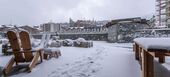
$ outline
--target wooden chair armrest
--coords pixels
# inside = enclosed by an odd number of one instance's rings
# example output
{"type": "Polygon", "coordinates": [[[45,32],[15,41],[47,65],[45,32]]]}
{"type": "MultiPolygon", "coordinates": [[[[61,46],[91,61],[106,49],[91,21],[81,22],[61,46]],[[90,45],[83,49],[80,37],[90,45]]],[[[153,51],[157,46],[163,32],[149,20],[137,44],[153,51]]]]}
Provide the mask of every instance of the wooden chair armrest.
{"type": "Polygon", "coordinates": [[[6,65],[3,70],[4,75],[6,75],[10,72],[11,72],[13,66],[15,62],[14,57],[13,56],[6,65]]]}
{"type": "Polygon", "coordinates": [[[165,53],[166,56],[170,56],[170,53],[165,53]]]}
{"type": "Polygon", "coordinates": [[[21,50],[17,53],[30,53],[30,51],[33,52],[40,52],[44,50],[42,49],[37,49],[33,50],[27,50],[29,51],[25,50],[21,50]]]}

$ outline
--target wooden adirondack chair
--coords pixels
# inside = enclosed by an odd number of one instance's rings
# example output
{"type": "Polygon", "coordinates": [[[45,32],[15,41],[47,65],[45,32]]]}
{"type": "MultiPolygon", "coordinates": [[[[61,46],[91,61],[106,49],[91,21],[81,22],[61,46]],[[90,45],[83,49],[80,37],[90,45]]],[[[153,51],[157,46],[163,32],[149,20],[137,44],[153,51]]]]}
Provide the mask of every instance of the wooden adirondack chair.
{"type": "Polygon", "coordinates": [[[30,39],[28,32],[24,31],[21,31],[18,36],[17,33],[14,31],[8,31],[7,34],[7,36],[11,45],[12,50],[14,54],[14,57],[12,57],[4,68],[3,72],[4,72],[5,75],[9,74],[11,72],[14,65],[16,62],[16,65],[19,65],[19,63],[24,63],[29,62],[28,71],[31,72],[32,68],[39,62],[39,58],[42,63],[42,51],[41,49],[37,50],[35,50],[35,54],[33,54],[31,46],[30,39]],[[20,40],[19,38],[20,36],[20,40]]]}

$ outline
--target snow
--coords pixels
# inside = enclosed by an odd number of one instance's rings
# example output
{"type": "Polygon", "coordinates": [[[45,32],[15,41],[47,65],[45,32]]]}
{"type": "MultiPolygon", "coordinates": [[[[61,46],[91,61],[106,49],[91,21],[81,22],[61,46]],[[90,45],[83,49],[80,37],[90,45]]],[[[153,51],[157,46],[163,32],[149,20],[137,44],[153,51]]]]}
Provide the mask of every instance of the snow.
{"type": "Polygon", "coordinates": [[[135,41],[135,42],[141,45],[146,49],[161,49],[170,50],[170,45],[169,41],[170,43],[170,38],[137,38],[133,40],[135,41]]]}
{"type": "Polygon", "coordinates": [[[48,34],[43,34],[40,45],[40,47],[46,47],[46,46],[48,43],[50,39],[50,36],[52,35],[48,34]]]}
{"type": "Polygon", "coordinates": [[[63,42],[64,45],[69,46],[73,46],[74,42],[74,40],[69,39],[65,39],[63,42]]]}
{"type": "Polygon", "coordinates": [[[31,38],[31,43],[32,47],[38,47],[40,44],[41,40],[37,39],[35,39],[31,38]]]}
{"type": "Polygon", "coordinates": [[[8,39],[5,38],[1,38],[0,41],[2,43],[7,44],[8,43],[8,39]]]}
{"type": "Polygon", "coordinates": [[[80,44],[81,42],[85,42],[87,41],[83,38],[79,38],[74,41],[78,44],[80,44]]]}
{"type": "Polygon", "coordinates": [[[170,57],[166,57],[165,59],[165,63],[161,64],[170,71],[170,57]]]}
{"type": "MultiPolygon", "coordinates": [[[[132,53],[132,44],[130,43],[125,43],[121,44],[115,43],[109,43],[102,41],[93,41],[94,45],[92,48],[88,48],[70,47],[60,47],[61,53],[63,55],[58,58],[59,59],[53,58],[49,60],[44,60],[43,63],[42,63],[38,65],[33,69],[31,73],[26,73],[28,72],[16,74],[11,76],[12,77],[139,77],[141,76],[140,72],[140,67],[139,63],[135,60],[135,56],[133,51],[132,53]]],[[[12,56],[0,56],[0,66],[4,66],[10,58],[12,56]]]]}
{"type": "Polygon", "coordinates": [[[44,52],[60,52],[60,49],[58,48],[51,47],[53,48],[44,48],[44,52]]]}

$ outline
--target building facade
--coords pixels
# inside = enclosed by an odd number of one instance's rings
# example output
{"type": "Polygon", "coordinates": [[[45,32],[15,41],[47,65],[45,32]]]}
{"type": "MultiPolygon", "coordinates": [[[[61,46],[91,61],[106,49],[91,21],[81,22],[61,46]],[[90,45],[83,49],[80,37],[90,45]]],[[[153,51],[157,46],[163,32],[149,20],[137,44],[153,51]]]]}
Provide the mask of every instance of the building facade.
{"type": "Polygon", "coordinates": [[[45,23],[41,25],[41,28],[43,32],[59,32],[61,28],[61,25],[59,23],[47,22],[49,23],[45,23]]]}
{"type": "Polygon", "coordinates": [[[102,26],[107,25],[105,24],[111,21],[107,20],[100,21],[90,20],[77,20],[75,23],[70,17],[69,24],[70,22],[70,27],[91,27],[102,26]]]}
{"type": "Polygon", "coordinates": [[[156,0],[156,27],[160,27],[158,28],[164,27],[162,28],[166,27],[170,27],[170,0],[156,0]]]}
{"type": "Polygon", "coordinates": [[[166,24],[169,28],[170,26],[170,0],[167,0],[166,5],[166,12],[167,12],[166,16],[167,14],[166,19],[167,23],[166,24]]]}
{"type": "Polygon", "coordinates": [[[134,38],[139,37],[140,35],[138,36],[137,31],[140,30],[145,29],[150,27],[147,25],[147,21],[146,19],[142,19],[139,17],[135,18],[131,18],[121,19],[113,20],[107,24],[106,23],[106,27],[108,27],[108,42],[132,42],[134,38]]]}

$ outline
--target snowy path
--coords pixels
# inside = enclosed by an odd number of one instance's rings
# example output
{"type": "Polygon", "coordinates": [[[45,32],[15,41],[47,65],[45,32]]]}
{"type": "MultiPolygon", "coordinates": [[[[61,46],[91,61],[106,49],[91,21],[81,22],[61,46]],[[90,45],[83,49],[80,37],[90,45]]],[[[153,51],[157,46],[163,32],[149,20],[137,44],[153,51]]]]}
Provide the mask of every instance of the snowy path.
{"type": "MultiPolygon", "coordinates": [[[[14,77],[140,77],[140,68],[138,63],[134,58],[134,52],[133,54],[131,47],[133,46],[130,44],[117,44],[102,42],[94,42],[94,47],[92,48],[86,48],[66,47],[61,47],[62,55],[59,59],[57,59],[53,58],[47,61],[45,61],[41,64],[40,64],[30,73],[22,73],[15,75],[11,76],[14,77]]],[[[4,60],[0,60],[1,63],[4,60]]]]}

